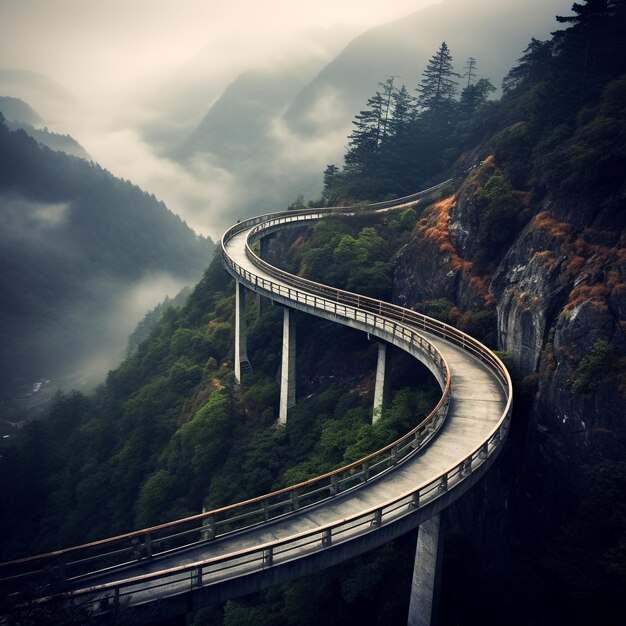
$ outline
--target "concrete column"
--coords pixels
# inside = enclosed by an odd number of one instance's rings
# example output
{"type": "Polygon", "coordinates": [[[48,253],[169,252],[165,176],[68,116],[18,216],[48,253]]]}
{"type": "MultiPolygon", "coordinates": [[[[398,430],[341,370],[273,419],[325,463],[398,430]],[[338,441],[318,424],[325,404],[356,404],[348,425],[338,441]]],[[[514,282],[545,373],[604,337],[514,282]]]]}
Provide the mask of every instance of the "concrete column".
{"type": "Polygon", "coordinates": [[[236,281],[235,325],[235,354],[234,359],[235,377],[237,382],[241,384],[242,375],[251,371],[251,368],[247,353],[246,321],[245,308],[245,287],[238,281],[236,281]]]}
{"type": "Polygon", "coordinates": [[[381,416],[384,400],[385,378],[386,360],[387,344],[384,342],[379,342],[378,347],[378,356],[376,373],[373,410],[372,423],[375,423],[381,416]]]}
{"type": "MultiPolygon", "coordinates": [[[[266,236],[260,240],[260,244],[259,255],[261,259],[265,260],[269,246],[271,236],[266,236]]],[[[259,293],[256,294],[257,302],[258,314],[260,316],[267,306],[270,301],[259,293]]]]}
{"type": "Polygon", "coordinates": [[[433,626],[437,623],[439,582],[440,578],[442,548],[440,544],[440,513],[419,525],[417,540],[409,610],[407,622],[408,626],[433,626]]]}
{"type": "Polygon", "coordinates": [[[296,404],[296,339],[295,318],[292,310],[288,307],[284,307],[282,359],[281,366],[280,395],[279,422],[282,426],[287,423],[287,415],[288,409],[296,404]]]}

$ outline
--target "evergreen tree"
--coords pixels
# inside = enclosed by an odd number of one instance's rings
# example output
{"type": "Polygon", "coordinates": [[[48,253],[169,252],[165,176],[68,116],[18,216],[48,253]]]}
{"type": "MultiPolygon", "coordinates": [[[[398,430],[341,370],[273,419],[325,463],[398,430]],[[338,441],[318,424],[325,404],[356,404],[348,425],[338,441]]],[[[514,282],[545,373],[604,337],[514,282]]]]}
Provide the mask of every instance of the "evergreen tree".
{"type": "Polygon", "coordinates": [[[378,92],[367,101],[368,108],[359,112],[352,123],[355,127],[349,138],[349,147],[345,157],[346,168],[352,173],[365,174],[370,173],[374,170],[378,160],[379,150],[383,132],[383,111],[385,107],[383,95],[378,92]]]}
{"type": "Polygon", "coordinates": [[[423,77],[418,88],[418,105],[423,109],[435,112],[449,109],[456,92],[457,81],[453,79],[460,76],[454,71],[451,54],[447,45],[444,41],[438,50],[430,59],[423,73],[423,77]]]}
{"type": "Polygon", "coordinates": [[[413,156],[415,152],[416,126],[417,114],[415,100],[404,85],[399,89],[394,90],[392,97],[393,102],[392,109],[393,113],[389,121],[387,139],[383,153],[383,170],[387,194],[400,195],[410,192],[414,183],[412,176],[415,166],[413,156]]]}
{"type": "Polygon", "coordinates": [[[391,120],[393,112],[395,88],[394,83],[395,77],[391,76],[383,83],[379,83],[383,92],[379,91],[367,102],[369,108],[360,112],[353,123],[356,127],[350,136],[349,149],[345,156],[345,171],[361,185],[362,192],[371,196],[378,193],[381,164],[384,160],[383,154],[385,145],[390,129],[391,120]]]}
{"type": "Polygon", "coordinates": [[[323,204],[327,204],[332,196],[334,186],[336,181],[339,174],[339,169],[336,165],[332,164],[328,164],[324,172],[323,177],[323,181],[324,185],[322,195],[323,204]]]}
{"type": "Polygon", "coordinates": [[[565,30],[552,33],[558,49],[558,57],[561,61],[559,70],[568,67],[570,76],[574,70],[582,75],[578,79],[582,89],[597,93],[597,87],[605,82],[608,77],[617,75],[626,71],[626,56],[625,52],[626,24],[624,5],[624,0],[586,0],[582,4],[574,3],[571,10],[575,15],[565,16],[556,16],[557,22],[569,25],[565,30]]]}
{"type": "Polygon", "coordinates": [[[524,51],[524,54],[517,60],[519,64],[511,69],[506,75],[503,80],[502,85],[503,92],[507,93],[519,88],[523,88],[542,80],[548,73],[552,56],[553,45],[552,41],[542,41],[538,40],[533,37],[524,51]]]}
{"type": "Polygon", "coordinates": [[[473,57],[469,57],[467,61],[464,69],[466,70],[462,77],[467,77],[467,83],[466,87],[470,87],[472,80],[475,76],[474,69],[476,68],[477,60],[473,57]]]}
{"type": "Polygon", "coordinates": [[[482,105],[486,103],[490,95],[496,91],[492,83],[488,79],[480,78],[475,84],[466,86],[462,91],[459,103],[460,112],[464,115],[468,115],[473,113],[482,105]]]}

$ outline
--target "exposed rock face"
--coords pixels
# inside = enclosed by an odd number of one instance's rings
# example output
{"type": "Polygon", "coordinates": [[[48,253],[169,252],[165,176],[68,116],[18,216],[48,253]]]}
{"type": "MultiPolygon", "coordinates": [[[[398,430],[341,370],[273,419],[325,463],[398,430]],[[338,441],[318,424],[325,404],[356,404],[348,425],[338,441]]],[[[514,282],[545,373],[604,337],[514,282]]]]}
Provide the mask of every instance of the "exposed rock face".
{"type": "MultiPolygon", "coordinates": [[[[620,478],[619,469],[626,449],[626,215],[576,207],[576,201],[546,198],[533,204],[520,196],[514,210],[525,211],[513,234],[496,252],[485,248],[485,234],[480,225],[486,209],[480,192],[487,178],[500,175],[494,161],[488,159],[470,174],[455,195],[428,207],[396,264],[394,300],[402,304],[449,321],[511,355],[516,390],[512,428],[500,460],[478,485],[446,513],[447,571],[444,559],[443,597],[449,597],[448,607],[463,592],[488,599],[476,615],[497,614],[497,597],[510,597],[511,588],[531,588],[543,568],[550,573],[539,584],[543,590],[547,580],[556,582],[580,561],[580,548],[591,546],[596,527],[607,515],[606,530],[598,533],[609,548],[589,548],[581,581],[612,580],[598,575],[603,559],[610,561],[616,553],[613,523],[607,509],[620,492],[620,478]],[[601,503],[592,518],[581,504],[601,492],[601,503]],[[471,323],[482,315],[493,331],[471,323]],[[596,477],[604,475],[606,484],[598,489],[596,477]],[[582,509],[584,522],[576,521],[582,509]],[[550,550],[559,545],[556,558],[550,550]]],[[[500,608],[510,612],[509,599],[500,608]]],[[[455,623],[455,615],[447,617],[447,623],[455,623]]],[[[526,607],[520,605],[520,614],[525,615],[526,607]]]]}
{"type": "Polygon", "coordinates": [[[540,205],[531,208],[519,234],[488,264],[475,261],[486,253],[481,247],[481,188],[488,177],[499,174],[493,159],[488,159],[472,172],[455,195],[427,208],[411,240],[397,260],[394,297],[397,302],[428,313],[431,302],[444,299],[454,305],[452,321],[463,327],[463,315],[487,309],[497,313],[497,348],[510,352],[519,378],[525,380],[525,388],[536,388],[530,416],[529,442],[541,438],[545,455],[556,450],[566,459],[576,454],[606,451],[626,436],[624,397],[626,390],[625,362],[626,346],[626,262],[624,217],[587,210],[581,211],[574,201],[544,199],[540,205]]]}

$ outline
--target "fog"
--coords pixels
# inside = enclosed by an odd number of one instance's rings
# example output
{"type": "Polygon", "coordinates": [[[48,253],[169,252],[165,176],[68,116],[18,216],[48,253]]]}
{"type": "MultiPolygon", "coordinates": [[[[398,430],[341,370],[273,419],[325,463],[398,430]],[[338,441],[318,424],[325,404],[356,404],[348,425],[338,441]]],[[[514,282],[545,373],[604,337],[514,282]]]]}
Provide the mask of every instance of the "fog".
{"type": "MultiPolygon", "coordinates": [[[[229,224],[250,215],[288,206],[301,194],[307,200],[319,198],[325,164],[341,164],[353,118],[385,77],[396,73],[412,92],[427,61],[444,39],[449,44],[459,71],[468,55],[479,57],[478,75],[489,77],[496,87],[532,37],[545,38],[558,27],[553,15],[569,13],[571,0],[512,0],[494,5],[492,0],[282,0],[180,0],[175,3],[168,0],[3,0],[0,4],[0,96],[22,97],[43,119],[42,125],[55,132],[72,134],[92,158],[115,175],[130,180],[156,196],[198,232],[218,239],[229,224]]],[[[110,305],[98,313],[99,337],[86,347],[74,369],[102,373],[121,358],[127,337],[147,309],[183,286],[165,275],[148,277],[134,286],[109,285],[110,305]]],[[[26,206],[29,221],[23,237],[36,237],[63,222],[67,205],[26,206]]],[[[3,227],[10,230],[12,216],[4,203],[3,227]]],[[[82,311],[67,311],[67,319],[79,318],[82,311]]]]}
{"type": "Polygon", "coordinates": [[[117,365],[124,357],[129,335],[148,310],[153,308],[167,296],[174,297],[187,282],[166,272],[146,273],[136,281],[92,265],[94,260],[84,259],[84,246],[73,237],[72,214],[75,210],[70,202],[37,202],[14,193],[0,193],[2,269],[0,276],[0,292],[4,296],[0,310],[0,344],[3,348],[0,363],[0,398],[14,396],[22,387],[42,378],[51,379],[55,388],[78,387],[85,390],[102,381],[107,371],[117,365]],[[80,270],[83,265],[90,266],[84,271],[80,270]]]}
{"type": "MultiPolygon", "coordinates": [[[[116,175],[131,180],[161,199],[198,232],[218,238],[234,216],[242,217],[255,211],[286,206],[301,194],[312,200],[321,192],[321,175],[327,162],[341,163],[353,117],[366,102],[357,85],[351,96],[334,91],[330,83],[307,100],[297,96],[354,38],[374,27],[388,23],[427,7],[440,5],[451,14],[448,26],[444,20],[441,32],[420,31],[419,25],[404,38],[406,58],[414,59],[413,75],[401,77],[413,89],[428,57],[443,39],[473,51],[472,42],[494,39],[493,55],[511,62],[519,56],[530,36],[546,36],[557,24],[548,20],[537,33],[537,21],[569,9],[569,0],[548,0],[530,8],[528,14],[503,27],[497,14],[489,25],[493,5],[484,1],[446,0],[318,0],[237,0],[227,3],[203,0],[134,0],[84,1],[78,0],[6,0],[0,6],[0,57],[5,67],[39,73],[16,80],[0,73],[0,94],[22,97],[42,116],[49,129],[74,136],[94,159],[116,175]],[[260,71],[277,76],[282,73],[303,81],[294,92],[285,92],[282,105],[265,106],[268,119],[262,132],[250,137],[251,146],[243,145],[238,163],[225,162],[208,141],[202,150],[179,152],[230,84],[246,71],[260,71]],[[506,49],[510,29],[524,33],[522,40],[513,36],[506,49]],[[294,127],[294,105],[303,110],[294,127]],[[311,132],[301,133],[308,121],[311,132]],[[464,11],[463,20],[451,19],[464,11]],[[262,151],[253,142],[264,143],[262,151]]],[[[369,95],[386,73],[353,79],[368,84],[369,95]]],[[[499,7],[499,14],[529,4],[522,0],[513,0],[499,7]]],[[[222,141],[228,141],[235,129],[224,126],[222,141]]],[[[397,73],[391,62],[387,73],[397,73]]],[[[252,119],[257,111],[245,112],[252,119]]],[[[502,77],[490,77],[498,84],[502,77]]],[[[378,53],[384,59],[384,46],[378,53]]]]}
{"type": "MultiPolygon", "coordinates": [[[[73,388],[88,391],[104,379],[108,371],[116,367],[124,358],[128,345],[128,338],[147,312],[164,300],[166,296],[173,299],[186,284],[168,274],[160,273],[146,276],[139,282],[132,285],[93,282],[89,287],[94,292],[103,292],[110,296],[97,311],[86,311],[84,305],[78,303],[63,311],[62,317],[68,320],[75,320],[79,323],[87,313],[91,315],[90,326],[97,330],[91,333],[89,341],[83,343],[80,350],[65,365],[63,370],[48,373],[53,385],[65,389],[73,388]]],[[[47,329],[44,331],[47,337],[55,329],[47,329]]]]}

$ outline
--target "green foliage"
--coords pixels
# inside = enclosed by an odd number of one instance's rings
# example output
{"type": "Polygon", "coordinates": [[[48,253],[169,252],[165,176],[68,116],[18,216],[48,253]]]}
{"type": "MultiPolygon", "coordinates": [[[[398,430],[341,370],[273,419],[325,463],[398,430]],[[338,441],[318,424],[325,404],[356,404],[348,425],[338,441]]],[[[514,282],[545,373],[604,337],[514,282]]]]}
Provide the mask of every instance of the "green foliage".
{"type": "Polygon", "coordinates": [[[168,520],[167,514],[171,505],[172,496],[174,485],[174,480],[165,469],[161,469],[150,476],[141,488],[136,506],[136,511],[135,519],[138,527],[145,527],[151,524],[163,522],[168,520]]]}
{"type": "Polygon", "coordinates": [[[492,140],[497,161],[505,166],[508,174],[515,185],[523,188],[528,182],[531,170],[531,157],[533,145],[533,138],[530,133],[528,124],[523,121],[519,121],[501,130],[494,135],[492,140]]]}
{"type": "Polygon", "coordinates": [[[523,210],[512,186],[505,176],[495,175],[488,180],[483,188],[475,195],[476,200],[479,205],[479,215],[480,223],[478,231],[478,242],[479,250],[476,261],[483,262],[499,257],[504,249],[509,244],[519,231],[520,227],[529,219],[529,214],[523,210]]]}
{"type": "Polygon", "coordinates": [[[455,320],[455,316],[453,315],[454,303],[445,298],[427,301],[425,304],[424,314],[448,324],[453,324],[455,320]]]}
{"type": "Polygon", "coordinates": [[[417,222],[418,216],[417,212],[414,209],[410,208],[405,210],[396,218],[390,220],[389,227],[392,233],[397,236],[399,234],[403,232],[412,232],[414,229],[417,222]]]}
{"type": "Polygon", "coordinates": [[[389,244],[376,228],[368,226],[364,227],[357,233],[346,232],[348,227],[343,225],[336,229],[329,227],[325,220],[316,225],[312,236],[302,247],[302,266],[298,273],[313,280],[374,297],[383,298],[388,297],[391,289],[391,249],[389,244]],[[320,236],[327,233],[331,235],[321,247],[316,246],[320,236]]]}
{"type": "Polygon", "coordinates": [[[573,133],[561,131],[558,143],[554,140],[550,145],[542,144],[541,160],[536,169],[536,176],[545,185],[559,193],[571,196],[582,195],[587,203],[599,196],[609,198],[620,198],[626,194],[626,187],[621,176],[626,166],[626,110],[624,105],[626,94],[626,76],[608,84],[598,105],[590,109],[583,109],[577,119],[577,126],[573,133]]]}
{"type": "Polygon", "coordinates": [[[22,131],[11,131],[0,121],[0,215],[3,225],[0,235],[1,260],[0,287],[4,300],[0,312],[0,342],[3,347],[0,363],[0,393],[9,389],[21,379],[28,381],[67,374],[67,369],[85,356],[85,346],[95,346],[100,340],[104,351],[103,320],[114,316],[119,299],[141,280],[159,273],[167,273],[182,281],[196,281],[210,258],[212,242],[198,236],[162,203],[130,183],[113,177],[110,173],[93,163],[46,148],[22,131]]]}
{"type": "Polygon", "coordinates": [[[572,390],[577,393],[586,393],[596,389],[600,382],[610,374],[614,366],[615,353],[613,345],[603,339],[599,339],[592,346],[588,354],[581,359],[574,373],[572,384],[572,390]]]}

